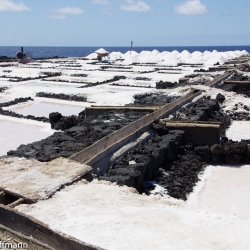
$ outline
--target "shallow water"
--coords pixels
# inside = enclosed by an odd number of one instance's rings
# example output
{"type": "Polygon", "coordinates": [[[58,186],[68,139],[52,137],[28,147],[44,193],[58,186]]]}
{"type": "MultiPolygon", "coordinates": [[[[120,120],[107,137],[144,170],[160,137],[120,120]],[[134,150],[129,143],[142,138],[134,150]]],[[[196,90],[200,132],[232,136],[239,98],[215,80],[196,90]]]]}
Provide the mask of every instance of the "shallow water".
{"type": "Polygon", "coordinates": [[[202,190],[199,195],[199,203],[198,207],[217,213],[235,214],[241,217],[245,217],[250,219],[250,165],[246,165],[241,167],[228,167],[216,166],[212,167],[213,169],[213,173],[206,181],[205,186],[202,190]]]}
{"type": "Polygon", "coordinates": [[[18,106],[12,109],[14,112],[24,115],[33,115],[39,117],[43,116],[48,117],[51,112],[58,112],[62,114],[64,116],[77,115],[86,108],[82,107],[84,106],[79,106],[67,105],[51,103],[42,102],[40,103],[33,103],[23,106],[18,107],[18,106]]]}
{"type": "Polygon", "coordinates": [[[5,154],[10,150],[15,150],[18,146],[36,141],[38,141],[47,137],[53,133],[52,131],[42,131],[43,127],[21,123],[14,122],[2,119],[0,119],[0,156],[5,154]]]}

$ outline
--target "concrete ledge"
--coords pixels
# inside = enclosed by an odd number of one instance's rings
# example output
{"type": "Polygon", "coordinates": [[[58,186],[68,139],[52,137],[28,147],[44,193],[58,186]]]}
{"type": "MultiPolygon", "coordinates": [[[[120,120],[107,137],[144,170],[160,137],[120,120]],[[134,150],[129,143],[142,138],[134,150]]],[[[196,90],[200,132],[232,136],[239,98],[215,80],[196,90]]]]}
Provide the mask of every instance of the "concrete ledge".
{"type": "Polygon", "coordinates": [[[234,60],[230,60],[224,63],[225,64],[240,64],[244,63],[249,59],[243,59],[239,60],[241,59],[238,59],[234,60]]]}
{"type": "Polygon", "coordinates": [[[0,195],[0,203],[7,205],[9,204],[15,205],[14,202],[20,198],[23,198],[25,202],[33,203],[41,199],[46,199],[49,197],[65,185],[70,184],[78,180],[93,170],[90,166],[79,164],[79,162],[60,157],[50,162],[40,162],[36,160],[18,159],[20,158],[12,158],[0,159],[0,176],[1,180],[0,187],[0,191],[4,191],[4,194],[0,195]]]}
{"type": "Polygon", "coordinates": [[[55,249],[51,247],[36,240],[31,237],[25,236],[20,233],[10,229],[0,224],[0,237],[1,241],[6,243],[10,245],[7,246],[12,246],[11,250],[12,249],[26,249],[47,250],[53,250],[55,249]],[[14,247],[17,246],[18,246],[18,248],[14,247]]]}
{"type": "Polygon", "coordinates": [[[222,67],[209,67],[209,72],[223,71],[232,70],[235,68],[232,66],[226,66],[228,67],[224,66],[220,66],[222,67]]]}
{"type": "Polygon", "coordinates": [[[228,80],[223,83],[225,84],[234,84],[236,85],[236,89],[239,89],[244,88],[248,90],[250,90],[250,81],[234,81],[228,80]]]}
{"type": "MultiPolygon", "coordinates": [[[[23,214],[10,208],[0,205],[0,233],[7,236],[7,233],[12,233],[12,235],[17,235],[21,241],[27,242],[28,238],[26,237],[32,237],[34,242],[39,245],[46,245],[50,246],[46,248],[37,248],[40,249],[77,250],[101,250],[101,248],[96,247],[78,240],[72,237],[69,237],[61,233],[60,234],[50,229],[43,223],[29,216],[23,214]]],[[[30,249],[38,249],[36,248],[27,248],[30,249]]]]}
{"type": "Polygon", "coordinates": [[[89,107],[86,107],[85,110],[86,117],[94,115],[99,115],[104,113],[108,111],[114,111],[127,110],[140,111],[144,111],[153,112],[162,107],[160,106],[147,106],[143,107],[133,106],[93,106],[89,107]]]}
{"type": "Polygon", "coordinates": [[[190,78],[186,77],[182,78],[179,78],[179,83],[183,83],[190,80],[190,78]]]}
{"type": "Polygon", "coordinates": [[[232,77],[236,71],[228,71],[230,72],[226,72],[217,78],[216,78],[213,80],[205,84],[205,86],[207,86],[211,87],[215,86],[223,81],[232,77]]]}
{"type": "Polygon", "coordinates": [[[169,130],[184,130],[185,132],[185,143],[190,143],[198,145],[210,145],[217,144],[220,142],[221,132],[221,123],[215,122],[187,122],[171,121],[161,120],[162,124],[163,122],[169,130]]]}

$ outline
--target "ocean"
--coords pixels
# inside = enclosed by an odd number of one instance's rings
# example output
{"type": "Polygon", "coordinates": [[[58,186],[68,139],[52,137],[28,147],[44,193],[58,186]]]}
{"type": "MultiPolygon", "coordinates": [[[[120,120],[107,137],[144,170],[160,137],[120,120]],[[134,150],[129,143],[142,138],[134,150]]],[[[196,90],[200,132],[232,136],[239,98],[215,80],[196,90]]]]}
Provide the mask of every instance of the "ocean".
{"type": "MultiPolygon", "coordinates": [[[[34,58],[49,58],[57,56],[60,57],[83,57],[89,55],[101,47],[49,47],[29,46],[25,47],[24,45],[24,53],[30,52],[34,58]]],[[[219,52],[231,51],[240,50],[245,50],[250,54],[250,46],[165,46],[167,47],[161,46],[149,46],[147,47],[133,47],[133,50],[139,53],[142,51],[147,51],[158,50],[159,52],[168,51],[172,51],[176,50],[180,52],[186,50],[191,53],[195,51],[200,51],[200,52],[217,50],[219,52]]],[[[15,46],[0,46],[0,56],[15,57],[16,53],[20,51],[21,47],[15,46]]],[[[102,47],[110,52],[118,52],[125,53],[130,50],[130,47],[102,47]]]]}

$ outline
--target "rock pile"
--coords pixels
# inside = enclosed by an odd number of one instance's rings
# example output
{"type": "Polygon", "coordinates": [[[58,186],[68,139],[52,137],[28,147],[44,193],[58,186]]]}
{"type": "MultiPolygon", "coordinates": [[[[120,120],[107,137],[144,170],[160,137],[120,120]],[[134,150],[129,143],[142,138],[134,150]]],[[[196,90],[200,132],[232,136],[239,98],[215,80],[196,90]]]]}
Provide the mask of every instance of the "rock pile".
{"type": "MultiPolygon", "coordinates": [[[[61,130],[63,131],[77,125],[77,122],[78,124],[80,118],[76,116],[72,115],[73,116],[63,116],[59,113],[58,112],[54,112],[49,114],[49,121],[51,125],[51,128],[57,130],[61,130]]],[[[85,118],[81,116],[82,120],[85,118]]]]}
{"type": "Polygon", "coordinates": [[[126,77],[124,76],[115,76],[111,79],[105,80],[101,82],[97,81],[99,82],[93,83],[88,83],[85,85],[78,88],[84,88],[91,87],[103,84],[114,82],[118,81],[122,79],[126,79],[126,77]]]}
{"type": "Polygon", "coordinates": [[[5,107],[11,106],[14,105],[25,102],[30,101],[31,101],[35,100],[30,97],[26,97],[24,98],[16,98],[12,101],[1,103],[0,104],[0,108],[5,107]]]}
{"type": "MultiPolygon", "coordinates": [[[[40,161],[45,162],[50,161],[59,157],[69,157],[74,154],[89,146],[100,139],[109,134],[146,115],[149,112],[142,112],[125,110],[127,111],[115,112],[110,111],[98,116],[88,117],[84,118],[84,113],[81,112],[74,120],[77,125],[65,130],[64,132],[57,132],[43,140],[28,144],[19,146],[16,150],[12,150],[7,153],[8,156],[12,156],[30,158],[34,158],[40,161]]],[[[57,126],[65,126],[66,122],[68,122],[68,117],[64,118],[58,112],[57,115],[50,116],[50,121],[57,126]],[[60,125],[57,125],[58,121],[60,125]]]]}
{"type": "Polygon", "coordinates": [[[153,137],[144,144],[139,145],[139,147],[133,149],[125,156],[120,157],[110,168],[108,172],[104,176],[98,177],[102,180],[105,180],[113,182],[117,182],[118,185],[125,185],[133,187],[137,189],[137,190],[141,190],[144,181],[152,179],[153,172],[164,166],[167,161],[172,161],[178,151],[178,148],[183,144],[184,136],[184,131],[175,130],[166,135],[153,137]]]}
{"type": "Polygon", "coordinates": [[[249,164],[250,162],[250,145],[248,141],[244,140],[237,142],[230,140],[229,142],[226,137],[222,144],[216,144],[212,146],[211,147],[211,162],[217,164],[225,164],[235,165],[240,163],[249,164]]]}
{"type": "MultiPolygon", "coordinates": [[[[198,174],[202,171],[205,166],[205,164],[202,159],[198,154],[196,149],[192,145],[188,144],[189,145],[184,145],[180,147],[178,151],[178,155],[177,159],[170,163],[165,165],[165,166],[155,173],[155,179],[161,187],[162,186],[166,191],[168,195],[172,197],[185,200],[187,199],[187,195],[193,191],[193,188],[198,181],[198,174]]],[[[154,187],[146,186],[145,192],[149,192],[154,187]]]]}
{"type": "Polygon", "coordinates": [[[8,116],[17,118],[26,119],[39,121],[44,122],[49,122],[49,119],[48,118],[43,116],[44,117],[37,117],[32,115],[28,115],[26,116],[21,114],[15,113],[17,112],[6,110],[2,110],[4,109],[0,108],[0,115],[8,116]]]}
{"type": "Polygon", "coordinates": [[[70,101],[83,102],[87,102],[87,98],[84,96],[73,95],[69,95],[61,93],[60,94],[50,93],[43,92],[40,92],[36,93],[36,95],[37,97],[41,97],[57,99],[70,101]]]}
{"type": "Polygon", "coordinates": [[[230,80],[233,81],[250,81],[250,77],[245,75],[242,74],[244,73],[234,73],[234,74],[231,78],[230,80]]]}
{"type": "Polygon", "coordinates": [[[179,96],[169,96],[164,93],[159,92],[161,93],[151,93],[139,94],[134,96],[134,103],[132,104],[128,104],[125,106],[160,106],[173,102],[179,98],[179,96]]]}
{"type": "Polygon", "coordinates": [[[156,82],[156,89],[165,89],[170,88],[177,87],[178,83],[177,85],[177,82],[162,81],[162,80],[158,82],[156,82]]]}
{"type": "Polygon", "coordinates": [[[189,107],[185,109],[182,110],[182,112],[177,113],[175,118],[173,120],[182,121],[180,120],[199,121],[207,121],[209,117],[210,119],[215,112],[220,110],[220,107],[218,101],[213,99],[210,99],[210,97],[204,97],[193,104],[189,107]]]}

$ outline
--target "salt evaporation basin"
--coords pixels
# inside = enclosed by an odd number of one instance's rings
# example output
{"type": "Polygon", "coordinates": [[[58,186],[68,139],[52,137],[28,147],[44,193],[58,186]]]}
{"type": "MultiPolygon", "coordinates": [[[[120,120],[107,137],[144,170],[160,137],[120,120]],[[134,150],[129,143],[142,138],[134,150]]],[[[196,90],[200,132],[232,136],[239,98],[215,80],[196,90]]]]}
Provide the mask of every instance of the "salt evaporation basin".
{"type": "Polygon", "coordinates": [[[43,116],[48,117],[51,112],[58,112],[60,113],[64,116],[77,115],[85,109],[85,107],[83,106],[68,105],[55,103],[39,102],[35,102],[37,103],[33,103],[25,105],[16,106],[13,108],[9,108],[7,109],[12,110],[15,112],[19,114],[26,115],[32,115],[38,117],[39,117],[43,116]]]}
{"type": "Polygon", "coordinates": [[[250,219],[250,165],[245,165],[243,166],[234,167],[226,166],[208,166],[205,172],[205,175],[207,172],[208,175],[205,181],[205,184],[198,196],[198,203],[195,207],[217,213],[229,214],[247,218],[250,219]]]}
{"type": "Polygon", "coordinates": [[[240,141],[242,139],[250,139],[250,121],[233,121],[231,125],[228,130],[227,129],[226,136],[230,139],[231,139],[235,141],[240,141]]]}
{"type": "Polygon", "coordinates": [[[0,118],[0,156],[2,155],[6,155],[6,153],[10,150],[15,150],[19,145],[24,144],[31,143],[35,141],[38,141],[47,137],[52,134],[53,134],[53,130],[49,130],[49,124],[42,124],[41,126],[28,124],[6,120],[4,118],[0,118]],[[46,130],[46,126],[48,127],[46,130]]]}

